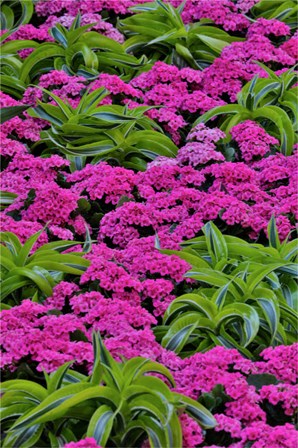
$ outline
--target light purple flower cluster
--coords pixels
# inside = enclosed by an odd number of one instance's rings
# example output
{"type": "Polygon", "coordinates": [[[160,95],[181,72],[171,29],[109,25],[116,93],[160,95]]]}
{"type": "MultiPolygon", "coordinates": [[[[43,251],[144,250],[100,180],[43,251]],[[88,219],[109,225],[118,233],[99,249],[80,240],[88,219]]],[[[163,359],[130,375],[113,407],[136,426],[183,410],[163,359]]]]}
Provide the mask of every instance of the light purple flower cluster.
{"type": "Polygon", "coordinates": [[[186,145],[180,148],[177,155],[177,161],[181,164],[188,164],[196,167],[200,165],[204,165],[211,161],[224,161],[225,157],[220,152],[216,151],[216,146],[214,143],[225,137],[225,133],[216,128],[214,129],[207,128],[202,122],[194,128],[188,135],[186,145]]]}

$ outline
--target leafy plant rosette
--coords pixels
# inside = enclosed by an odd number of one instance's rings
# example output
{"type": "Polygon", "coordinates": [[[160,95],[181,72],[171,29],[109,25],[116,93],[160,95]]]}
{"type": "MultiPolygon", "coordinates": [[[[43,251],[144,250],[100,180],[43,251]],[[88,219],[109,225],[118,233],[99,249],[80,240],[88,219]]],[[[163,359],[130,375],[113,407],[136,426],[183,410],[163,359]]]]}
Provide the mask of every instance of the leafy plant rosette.
{"type": "Polygon", "coordinates": [[[177,251],[161,250],[164,253],[177,255],[193,266],[186,276],[197,281],[194,287],[187,293],[175,299],[167,309],[161,326],[156,327],[155,334],[165,348],[172,350],[184,357],[200,351],[206,351],[217,345],[238,349],[243,355],[251,358],[258,355],[264,348],[281,344],[285,345],[297,342],[297,288],[296,284],[297,272],[297,240],[280,243],[277,232],[273,217],[268,228],[270,247],[265,247],[259,244],[250,244],[236,237],[222,235],[218,228],[211,222],[204,226],[203,231],[205,235],[183,243],[184,249],[177,251]]]}
{"type": "Polygon", "coordinates": [[[216,107],[205,113],[194,122],[193,127],[200,123],[205,123],[212,119],[219,118],[219,126],[227,135],[227,142],[230,138],[229,133],[232,127],[245,120],[251,120],[259,122],[266,130],[269,133],[280,140],[280,152],[285,155],[292,155],[294,143],[297,143],[297,87],[294,86],[297,81],[297,73],[293,68],[278,76],[263,64],[258,63],[268,74],[269,78],[260,78],[256,75],[253,79],[244,86],[237,96],[237,100],[238,104],[230,104],[223,106],[216,107]]]}
{"type": "Polygon", "coordinates": [[[73,252],[66,254],[62,252],[80,243],[74,241],[60,240],[56,242],[51,242],[43,245],[33,252],[32,250],[39,237],[44,229],[30,236],[26,242],[22,245],[18,237],[12,232],[0,232],[1,272],[0,284],[1,290],[1,301],[5,300],[8,304],[2,304],[2,307],[7,308],[14,304],[18,304],[23,298],[33,296],[35,301],[50,296],[55,285],[63,279],[63,276],[68,274],[72,275],[79,276],[86,270],[90,263],[87,259],[83,258],[84,252],[73,252]]]}
{"type": "Polygon", "coordinates": [[[43,89],[49,96],[54,99],[57,105],[39,102],[37,107],[28,110],[30,116],[48,121],[51,125],[50,130],[41,132],[42,143],[46,142],[50,148],[56,148],[73,162],[72,169],[81,168],[86,162],[87,158],[91,158],[93,164],[106,159],[115,164],[143,171],[146,167],[146,162],[160,156],[174,157],[178,149],[174,143],[164,134],[159,126],[152,120],[143,114],[154,106],[141,106],[130,110],[126,106],[112,105],[98,105],[109,93],[106,89],[102,87],[91,92],[86,92],[82,97],[78,106],[74,108],[49,91],[43,89]]]}
{"type": "Polygon", "coordinates": [[[124,73],[130,78],[136,70],[144,66],[147,61],[146,56],[138,59],[126,51],[123,45],[95,31],[87,31],[96,23],[91,23],[81,27],[81,17],[78,13],[69,29],[58,23],[50,29],[50,34],[55,42],[46,42],[40,44],[32,40],[21,40],[6,42],[2,45],[2,55],[17,55],[17,52],[26,48],[33,48],[34,50],[25,60],[15,73],[17,79],[26,85],[38,79],[42,73],[46,73],[53,69],[60,70],[64,70],[70,74],[76,74],[90,79],[95,77],[103,70],[112,74],[118,74],[117,68],[124,73]]]}
{"type": "Polygon", "coordinates": [[[138,5],[129,8],[134,14],[127,18],[119,20],[119,29],[128,37],[124,44],[125,50],[139,56],[145,53],[148,57],[151,63],[159,60],[182,67],[189,66],[195,69],[203,69],[212,63],[215,58],[219,56],[223,48],[236,41],[240,41],[245,39],[231,36],[226,32],[213,25],[212,21],[208,19],[186,25],[183,22],[181,15],[186,2],[182,2],[178,8],[175,8],[169,3],[158,0],[157,1],[138,5]]]}
{"type": "Polygon", "coordinates": [[[33,446],[49,446],[54,447],[86,437],[93,437],[100,446],[117,446],[126,447],[137,446],[148,437],[151,447],[182,447],[181,425],[178,417],[179,413],[185,412],[197,421],[205,429],[214,427],[217,423],[213,416],[203,405],[192,399],[172,391],[164,381],[150,373],[161,375],[171,386],[175,385],[172,376],[164,366],[155,362],[139,357],[118,363],[114,360],[103,344],[100,335],[93,333],[94,363],[92,374],[88,377],[70,369],[70,362],[63,365],[50,375],[45,373],[45,385],[26,380],[10,380],[2,383],[2,410],[1,414],[2,426],[5,436],[3,447],[16,446],[26,448],[33,446]]]}
{"type": "Polygon", "coordinates": [[[254,18],[275,19],[284,22],[288,25],[295,30],[297,27],[297,21],[296,19],[297,15],[298,7],[297,3],[292,0],[276,0],[272,1],[264,0],[260,0],[252,9],[252,14],[254,18]]]}
{"type": "Polygon", "coordinates": [[[0,23],[0,29],[7,32],[1,36],[3,40],[10,34],[21,26],[29,23],[32,17],[34,10],[34,4],[32,0],[24,0],[26,1],[18,0],[11,1],[9,0],[1,0],[0,23]]]}

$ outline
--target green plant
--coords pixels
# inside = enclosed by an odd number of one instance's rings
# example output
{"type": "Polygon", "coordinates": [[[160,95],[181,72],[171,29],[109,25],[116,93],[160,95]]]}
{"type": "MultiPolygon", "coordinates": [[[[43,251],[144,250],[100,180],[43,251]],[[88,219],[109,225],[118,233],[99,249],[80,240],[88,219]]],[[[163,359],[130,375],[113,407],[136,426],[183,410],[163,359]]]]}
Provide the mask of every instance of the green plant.
{"type": "Polygon", "coordinates": [[[0,122],[1,124],[15,117],[15,116],[19,116],[22,112],[29,108],[29,106],[25,105],[21,105],[23,106],[14,106],[2,108],[0,111],[0,122]]]}
{"type": "Polygon", "coordinates": [[[32,40],[13,40],[3,43],[6,39],[22,25],[29,23],[34,10],[33,0],[1,0],[0,21],[0,29],[5,32],[0,36],[1,48],[0,68],[1,86],[2,91],[18,99],[21,99],[26,88],[31,80],[27,77],[21,81],[21,77],[23,62],[18,55],[18,51],[30,48],[37,48],[40,44],[32,40]]]}
{"type": "Polygon", "coordinates": [[[22,99],[25,90],[29,81],[27,77],[27,83],[20,81],[21,72],[23,63],[18,56],[14,56],[8,53],[11,49],[7,48],[8,54],[4,54],[2,51],[2,55],[0,59],[0,80],[1,90],[5,93],[9,95],[18,99],[22,99]]]}
{"type": "Polygon", "coordinates": [[[34,6],[32,0],[1,0],[0,21],[0,27],[1,31],[5,30],[7,32],[2,35],[2,39],[4,39],[22,25],[29,23],[34,11],[34,6]]]}
{"type": "Polygon", "coordinates": [[[171,157],[175,156],[177,148],[168,137],[163,134],[161,128],[154,122],[143,114],[153,107],[147,106],[141,106],[130,110],[125,106],[114,105],[98,106],[99,102],[110,93],[105,88],[99,88],[91,93],[87,92],[83,95],[79,104],[76,108],[72,108],[69,104],[64,102],[57,96],[45,90],[47,94],[55,100],[56,106],[50,104],[38,102],[38,106],[28,111],[30,116],[48,120],[51,124],[51,129],[41,133],[42,138],[51,148],[56,148],[74,162],[73,169],[83,166],[87,157],[93,157],[93,163],[103,160],[110,160],[125,167],[140,170],[146,169],[146,160],[152,160],[159,155],[171,157]]]}
{"type": "Polygon", "coordinates": [[[35,295],[36,299],[52,295],[52,289],[55,284],[62,280],[64,274],[81,275],[86,269],[89,266],[90,262],[82,257],[85,253],[75,253],[67,254],[59,253],[79,243],[78,242],[63,240],[45,244],[32,253],[32,250],[43,230],[41,230],[33,235],[22,245],[17,236],[11,232],[0,232],[1,270],[1,300],[7,298],[9,302],[18,303],[21,298],[35,295]]]}
{"type": "Polygon", "coordinates": [[[12,192],[0,191],[0,209],[1,211],[5,209],[7,207],[12,204],[14,200],[18,195],[12,192]]]}
{"type": "Polygon", "coordinates": [[[157,1],[139,5],[130,8],[135,14],[129,17],[119,21],[119,28],[128,38],[124,45],[125,49],[139,56],[145,54],[150,58],[150,62],[161,60],[170,64],[175,64],[181,67],[190,65],[193,68],[202,69],[212,63],[215,58],[219,56],[223,48],[232,42],[242,40],[241,38],[233,37],[216,27],[211,25],[209,20],[204,20],[186,25],[183,22],[181,15],[185,2],[183,2],[177,9],[168,3],[164,3],[160,0],[157,1]]]}
{"type": "Polygon", "coordinates": [[[293,146],[297,139],[297,88],[292,86],[297,82],[297,74],[292,68],[278,77],[275,73],[262,64],[258,64],[269,74],[269,78],[263,79],[256,76],[242,88],[241,92],[237,96],[238,104],[231,104],[224,106],[215,107],[200,117],[195,121],[194,126],[201,122],[205,123],[211,119],[223,115],[219,122],[220,128],[228,135],[231,128],[242,121],[249,120],[259,121],[270,135],[271,134],[280,139],[280,151],[286,155],[291,155],[293,150],[293,146]]]}
{"type": "Polygon", "coordinates": [[[96,77],[100,71],[104,70],[106,73],[119,74],[117,69],[120,69],[121,73],[127,74],[142,67],[146,61],[146,57],[138,60],[133,56],[126,53],[124,47],[115,41],[94,31],[86,32],[93,25],[91,24],[80,26],[80,15],[78,15],[73,22],[69,30],[57,23],[49,32],[55,40],[55,43],[47,42],[39,45],[26,59],[23,64],[20,79],[23,83],[29,77],[31,81],[36,79],[41,74],[47,72],[53,69],[64,70],[70,74],[75,74],[91,78],[96,77]]]}
{"type": "Polygon", "coordinates": [[[27,48],[35,48],[40,45],[33,41],[10,41],[2,45],[1,49],[0,68],[0,80],[1,90],[5,93],[17,99],[22,99],[24,92],[30,83],[30,79],[28,76],[23,80],[20,79],[24,62],[20,58],[16,53],[20,50],[27,48]]]}
{"type": "Polygon", "coordinates": [[[296,327],[297,321],[297,289],[295,279],[297,275],[296,263],[298,249],[297,241],[280,243],[277,232],[274,219],[272,219],[268,229],[270,246],[266,247],[258,244],[251,244],[232,236],[224,236],[211,221],[203,227],[204,236],[182,243],[185,248],[181,251],[161,251],[170,254],[174,253],[192,265],[192,269],[185,276],[194,279],[198,282],[189,293],[175,299],[165,313],[162,326],[156,328],[156,334],[163,346],[185,356],[196,351],[204,351],[217,344],[236,348],[246,356],[251,357],[269,345],[288,344],[295,342],[297,335],[296,327]]]}
{"type": "Polygon", "coordinates": [[[288,25],[293,29],[296,29],[297,25],[297,16],[298,6],[296,1],[290,0],[262,0],[253,7],[252,11],[253,17],[258,18],[262,17],[268,19],[276,19],[284,22],[288,25]]]}
{"type": "Polygon", "coordinates": [[[4,395],[2,399],[2,428],[6,433],[2,448],[14,446],[23,447],[39,446],[56,447],[73,440],[87,436],[94,437],[100,446],[115,446],[128,447],[137,446],[148,436],[151,447],[182,447],[181,430],[177,412],[185,412],[198,421],[203,428],[213,428],[217,423],[208,410],[196,401],[177,393],[171,391],[164,381],[148,374],[157,373],[163,376],[174,387],[173,377],[165,367],[148,359],[137,357],[120,363],[115,361],[103,344],[99,335],[93,334],[94,362],[92,375],[87,377],[69,369],[70,363],[66,363],[50,375],[45,374],[46,387],[27,380],[10,380],[1,384],[4,395]]]}

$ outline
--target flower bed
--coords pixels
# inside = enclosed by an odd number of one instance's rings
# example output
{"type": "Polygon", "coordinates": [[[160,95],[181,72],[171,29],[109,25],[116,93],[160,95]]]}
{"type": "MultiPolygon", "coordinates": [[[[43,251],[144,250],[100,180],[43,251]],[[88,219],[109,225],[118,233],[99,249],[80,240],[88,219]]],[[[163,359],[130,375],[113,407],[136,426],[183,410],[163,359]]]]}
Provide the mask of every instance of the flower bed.
{"type": "Polygon", "coordinates": [[[295,230],[297,219],[297,73],[294,68],[298,54],[294,1],[236,0],[177,0],[149,2],[138,0],[31,0],[11,2],[3,0],[2,24],[1,161],[1,222],[2,263],[1,360],[3,376],[3,447],[168,447],[295,448],[297,443],[295,424],[297,409],[297,310],[296,306],[297,242],[295,230]]]}

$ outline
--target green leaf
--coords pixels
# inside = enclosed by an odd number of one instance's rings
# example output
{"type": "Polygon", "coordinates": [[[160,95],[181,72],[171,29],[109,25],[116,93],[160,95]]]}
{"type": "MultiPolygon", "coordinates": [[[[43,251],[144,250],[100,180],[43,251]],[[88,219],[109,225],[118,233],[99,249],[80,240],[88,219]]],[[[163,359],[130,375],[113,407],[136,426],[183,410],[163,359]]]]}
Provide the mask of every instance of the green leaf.
{"type": "Polygon", "coordinates": [[[11,270],[3,282],[3,287],[5,282],[9,280],[13,281],[17,277],[24,278],[25,281],[29,279],[29,283],[35,284],[46,296],[52,296],[52,290],[53,282],[49,281],[48,273],[43,268],[35,266],[31,269],[27,267],[17,267],[11,270]]]}
{"type": "Polygon", "coordinates": [[[134,436],[130,433],[135,433],[139,428],[142,432],[137,432],[137,439],[143,431],[146,433],[149,439],[150,445],[153,448],[171,448],[167,445],[164,432],[163,427],[154,420],[148,417],[142,416],[137,419],[132,421],[127,424],[125,433],[121,441],[121,446],[133,446],[128,441],[134,436]]]}
{"type": "Polygon", "coordinates": [[[127,387],[123,392],[123,398],[129,400],[135,395],[140,395],[140,386],[143,393],[147,394],[148,393],[152,393],[162,398],[164,402],[168,401],[171,402],[173,398],[172,392],[161,379],[149,375],[147,376],[138,377],[134,382],[134,385],[127,387]]]}
{"type": "Polygon", "coordinates": [[[19,2],[21,6],[22,10],[21,15],[15,25],[16,28],[22,25],[27,24],[29,23],[34,12],[34,5],[32,0],[24,0],[26,1],[21,1],[19,2]]]}
{"type": "Polygon", "coordinates": [[[26,428],[21,431],[13,431],[11,434],[9,431],[4,441],[3,448],[17,447],[20,448],[29,448],[33,446],[39,446],[35,444],[37,444],[41,436],[43,429],[43,425],[36,424],[30,427],[26,428]]]}
{"type": "Polygon", "coordinates": [[[14,14],[12,9],[6,5],[2,3],[1,8],[0,15],[1,27],[1,31],[8,30],[12,28],[13,28],[14,20],[14,14]]]}
{"type": "Polygon", "coordinates": [[[84,94],[76,110],[76,114],[88,113],[92,112],[105,97],[109,95],[109,91],[103,87],[96,89],[92,92],[91,93],[87,92],[84,94]]]}
{"type": "Polygon", "coordinates": [[[190,336],[198,329],[203,332],[209,331],[213,332],[215,330],[215,326],[209,319],[202,317],[199,313],[187,312],[175,319],[175,320],[170,326],[168,331],[162,340],[162,346],[169,350],[175,351],[178,354],[189,341],[190,336]]]}
{"type": "Polygon", "coordinates": [[[65,118],[66,118],[64,114],[58,107],[51,104],[44,104],[40,102],[39,103],[36,107],[28,109],[28,115],[35,118],[39,118],[45,120],[54,125],[61,126],[65,122],[65,118]]]}
{"type": "MultiPolygon", "coordinates": [[[[51,92],[43,88],[42,91],[46,93],[53,99],[54,99],[58,106],[61,112],[62,112],[66,119],[68,119],[73,116],[73,109],[62,100],[61,100],[59,96],[54,94],[51,92]]],[[[42,105],[41,103],[38,104],[42,105]]]]}
{"type": "Polygon", "coordinates": [[[278,128],[280,136],[281,142],[281,152],[285,155],[291,155],[295,139],[294,136],[294,132],[292,124],[286,112],[279,107],[275,106],[264,106],[252,112],[252,119],[264,118],[271,121],[278,128]]]}
{"type": "Polygon", "coordinates": [[[58,23],[53,27],[49,30],[49,31],[52,37],[57,41],[65,48],[66,48],[68,44],[67,37],[67,33],[65,29],[62,25],[58,23]]]}
{"type": "MultiPolygon", "coordinates": [[[[13,396],[20,392],[24,393],[27,397],[29,396],[32,401],[38,403],[46,398],[48,394],[46,389],[37,383],[31,382],[33,381],[16,379],[14,380],[9,380],[1,383],[1,389],[5,394],[3,400],[6,395],[6,392],[13,391],[13,396]]],[[[2,406],[8,406],[3,401],[2,406]]]]}
{"type": "Polygon", "coordinates": [[[160,253],[170,255],[176,255],[180,258],[186,261],[191,265],[193,269],[204,268],[210,268],[209,264],[200,256],[198,255],[194,255],[184,250],[179,251],[173,250],[162,249],[161,248],[160,253]]]}
{"type": "Polygon", "coordinates": [[[244,324],[243,328],[245,337],[242,342],[245,348],[255,338],[259,330],[259,317],[255,309],[251,306],[244,304],[237,303],[225,306],[223,310],[216,316],[215,321],[216,326],[220,328],[224,324],[232,320],[239,320],[239,318],[243,320],[244,324]]]}
{"type": "Polygon", "coordinates": [[[49,380],[47,387],[48,393],[50,394],[61,388],[62,383],[64,378],[69,368],[72,363],[72,361],[66,363],[61,366],[54,372],[50,375],[49,380]]]}
{"type": "Polygon", "coordinates": [[[252,275],[250,275],[247,281],[248,288],[247,292],[247,296],[248,295],[252,294],[254,290],[265,277],[273,271],[274,271],[280,268],[284,268],[291,263],[273,263],[268,266],[263,267],[254,271],[252,275]]]}
{"type": "Polygon", "coordinates": [[[81,242],[69,240],[60,240],[53,242],[47,243],[38,248],[34,253],[29,259],[32,260],[37,256],[41,255],[45,252],[50,250],[51,251],[55,251],[58,253],[62,252],[73,246],[79,245],[82,244],[81,242]]]}
{"type": "Polygon", "coordinates": [[[25,82],[27,78],[32,70],[37,68],[44,60],[51,58],[60,56],[64,56],[65,51],[56,44],[45,43],[38,46],[39,47],[32,52],[24,61],[21,75],[20,80],[25,82]]]}
{"type": "Polygon", "coordinates": [[[110,385],[117,388],[120,391],[122,387],[122,376],[120,368],[117,362],[113,358],[109,352],[104,345],[100,336],[100,333],[93,332],[93,339],[94,361],[94,365],[93,372],[91,378],[91,384],[98,384],[100,378],[102,374],[102,368],[105,375],[105,381],[110,385]]]}
{"type": "Polygon", "coordinates": [[[72,384],[56,391],[44,400],[41,404],[37,406],[31,411],[23,416],[15,422],[11,429],[16,430],[40,423],[44,423],[61,418],[73,407],[84,402],[85,401],[94,398],[100,398],[100,400],[107,400],[113,406],[119,406],[119,399],[115,395],[114,390],[105,386],[93,386],[89,383],[80,383],[78,384],[72,384]]]}
{"type": "Polygon", "coordinates": [[[87,434],[86,432],[87,437],[93,437],[100,446],[106,446],[112,430],[114,421],[115,414],[111,408],[106,405],[102,405],[95,411],[91,418],[87,430],[87,434]]]}
{"type": "Polygon", "coordinates": [[[12,275],[5,279],[1,282],[1,301],[5,299],[8,295],[20,288],[27,285],[31,284],[30,278],[26,278],[20,275],[12,275]]]}
{"type": "Polygon", "coordinates": [[[87,44],[90,48],[95,49],[99,49],[107,51],[112,51],[116,53],[124,53],[124,51],[123,47],[119,43],[114,40],[104,36],[94,31],[92,31],[84,34],[79,38],[78,42],[81,42],[87,44]]]}
{"type": "Polygon", "coordinates": [[[212,258],[214,263],[219,261],[222,259],[228,259],[228,251],[226,243],[224,238],[219,229],[210,221],[209,221],[202,229],[206,237],[206,241],[208,249],[208,251],[212,258]]]}
{"type": "Polygon", "coordinates": [[[19,404],[14,404],[10,405],[7,407],[3,407],[1,411],[1,422],[5,421],[7,419],[11,419],[15,417],[16,418],[28,411],[35,404],[31,403],[23,404],[17,403],[19,404]]]}
{"type": "Polygon", "coordinates": [[[212,415],[206,408],[196,401],[188,397],[180,395],[181,394],[174,393],[179,402],[179,404],[185,408],[185,412],[197,421],[203,429],[207,429],[214,428],[217,424],[216,420],[212,415]]]}
{"type": "Polygon", "coordinates": [[[296,239],[292,241],[291,241],[288,243],[282,245],[280,251],[280,256],[285,260],[290,261],[294,261],[298,253],[298,240],[296,239]]]}
{"type": "Polygon", "coordinates": [[[247,376],[247,383],[250,385],[255,386],[256,390],[259,391],[263,386],[270,385],[277,385],[279,382],[275,376],[271,374],[261,373],[263,374],[251,374],[247,376]]]}
{"type": "Polygon", "coordinates": [[[125,380],[125,384],[126,386],[130,384],[138,378],[145,374],[152,373],[152,372],[161,374],[168,380],[173,387],[175,387],[175,382],[173,377],[170,373],[168,369],[161,364],[140,357],[136,357],[131,359],[126,362],[123,368],[122,374],[125,380]]]}
{"type": "Polygon", "coordinates": [[[211,299],[212,301],[220,311],[224,305],[227,293],[231,284],[231,282],[228,283],[217,290],[213,295],[211,299]]]}
{"type": "Polygon", "coordinates": [[[0,191],[0,210],[2,210],[4,209],[13,203],[14,200],[18,195],[14,193],[5,191],[0,191]]]}
{"type": "Polygon", "coordinates": [[[19,51],[28,48],[37,48],[41,45],[36,42],[31,40],[13,40],[8,42],[7,42],[2,45],[1,52],[2,55],[10,55],[15,54],[19,51]]]}
{"type": "Polygon", "coordinates": [[[226,41],[218,39],[202,34],[196,34],[197,38],[200,40],[209,47],[216,53],[217,53],[219,56],[222,50],[222,49],[229,45],[229,42],[224,42],[226,41]]]}
{"type": "Polygon", "coordinates": [[[132,399],[129,404],[130,409],[133,414],[136,413],[143,412],[150,415],[158,421],[162,423],[162,425],[166,425],[167,419],[171,417],[166,414],[167,407],[156,395],[150,394],[143,395],[132,399]]]}
{"type": "Polygon", "coordinates": [[[272,215],[267,228],[268,232],[269,243],[271,247],[273,247],[277,249],[279,249],[281,245],[280,242],[278,232],[274,215],[272,215]]]}
{"type": "Polygon", "coordinates": [[[1,109],[0,110],[0,122],[1,124],[15,117],[15,116],[19,116],[22,112],[29,108],[28,104],[23,106],[17,106],[5,107],[1,109]]]}
{"type": "Polygon", "coordinates": [[[130,37],[124,42],[123,47],[127,53],[132,53],[140,48],[142,48],[149,42],[150,38],[149,36],[141,36],[138,35],[130,37]]]}
{"type": "Polygon", "coordinates": [[[182,436],[181,425],[179,420],[178,417],[175,412],[173,412],[171,418],[167,424],[166,427],[166,431],[167,441],[170,447],[174,447],[174,446],[178,447],[182,446],[182,436]]]}
{"type": "Polygon", "coordinates": [[[18,238],[14,233],[10,232],[0,232],[0,241],[4,243],[5,245],[10,251],[14,256],[17,256],[19,251],[21,250],[22,246],[19,239],[18,238]]]}
{"type": "Polygon", "coordinates": [[[208,284],[214,286],[218,286],[220,287],[225,285],[231,280],[229,276],[219,271],[214,270],[209,268],[209,269],[202,268],[199,270],[192,270],[185,274],[185,277],[192,278],[199,281],[200,282],[208,284]]]}
{"type": "Polygon", "coordinates": [[[203,122],[204,123],[208,122],[210,119],[219,115],[226,114],[234,114],[247,113],[247,109],[240,105],[230,104],[229,105],[223,106],[219,106],[212,109],[204,114],[195,121],[193,125],[193,128],[198,124],[203,122]]]}
{"type": "Polygon", "coordinates": [[[170,320],[173,315],[177,315],[177,310],[180,314],[186,311],[186,310],[191,311],[195,311],[204,315],[211,320],[217,313],[217,307],[209,300],[197,294],[193,294],[185,294],[175,299],[169,306],[166,311],[164,315],[163,321],[165,325],[170,320]]]}
{"type": "Polygon", "coordinates": [[[19,100],[23,98],[23,94],[26,89],[26,87],[24,83],[16,79],[15,77],[1,74],[1,90],[11,96],[19,100]]]}
{"type": "Polygon", "coordinates": [[[34,245],[37,241],[39,237],[44,230],[45,229],[43,229],[38,232],[32,235],[32,236],[28,238],[19,252],[15,262],[17,267],[18,266],[20,267],[25,266],[30,253],[31,252],[34,245]]]}

